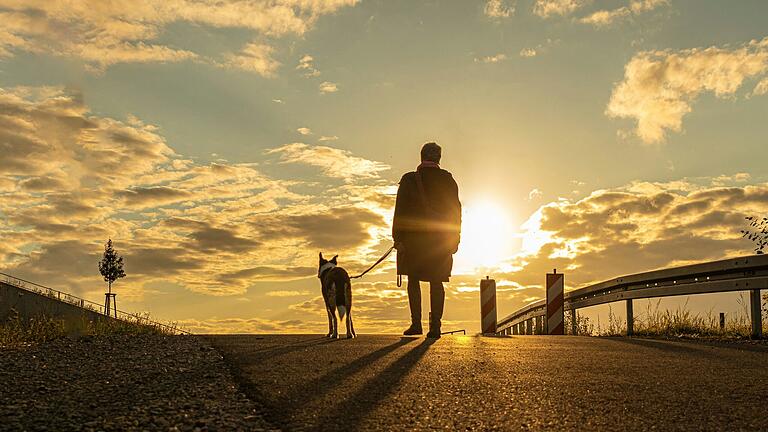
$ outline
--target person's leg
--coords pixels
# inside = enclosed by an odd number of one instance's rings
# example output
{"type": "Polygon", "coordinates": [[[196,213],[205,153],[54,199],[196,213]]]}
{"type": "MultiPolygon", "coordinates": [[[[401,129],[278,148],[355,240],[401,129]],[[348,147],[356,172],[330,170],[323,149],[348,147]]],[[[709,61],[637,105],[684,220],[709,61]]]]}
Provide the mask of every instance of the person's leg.
{"type": "Polygon", "coordinates": [[[419,280],[417,277],[408,276],[407,289],[408,296],[411,315],[411,326],[403,334],[410,335],[422,334],[421,315],[421,294],[419,280]]]}
{"type": "Polygon", "coordinates": [[[430,282],[430,300],[431,312],[430,329],[428,335],[430,337],[439,337],[441,332],[441,321],[444,308],[445,292],[443,284],[441,281],[430,282]]]}

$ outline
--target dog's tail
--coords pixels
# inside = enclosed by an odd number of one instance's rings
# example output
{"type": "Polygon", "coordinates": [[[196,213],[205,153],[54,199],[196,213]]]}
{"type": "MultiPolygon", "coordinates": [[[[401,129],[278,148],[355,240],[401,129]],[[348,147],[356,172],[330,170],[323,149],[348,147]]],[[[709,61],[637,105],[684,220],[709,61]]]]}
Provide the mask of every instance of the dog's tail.
{"type": "Polygon", "coordinates": [[[340,319],[344,319],[344,317],[346,313],[346,307],[343,305],[339,305],[337,306],[338,310],[340,319]]]}

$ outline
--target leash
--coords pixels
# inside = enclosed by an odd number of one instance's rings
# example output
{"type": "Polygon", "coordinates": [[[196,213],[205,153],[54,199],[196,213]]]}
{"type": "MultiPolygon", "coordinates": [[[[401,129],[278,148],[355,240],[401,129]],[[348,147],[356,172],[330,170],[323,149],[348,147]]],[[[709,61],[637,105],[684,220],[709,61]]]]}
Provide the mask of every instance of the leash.
{"type": "Polygon", "coordinates": [[[360,278],[372,270],[387,258],[395,248],[393,244],[392,248],[391,246],[388,251],[371,266],[360,274],[355,276],[350,277],[350,279],[355,279],[360,278]]]}

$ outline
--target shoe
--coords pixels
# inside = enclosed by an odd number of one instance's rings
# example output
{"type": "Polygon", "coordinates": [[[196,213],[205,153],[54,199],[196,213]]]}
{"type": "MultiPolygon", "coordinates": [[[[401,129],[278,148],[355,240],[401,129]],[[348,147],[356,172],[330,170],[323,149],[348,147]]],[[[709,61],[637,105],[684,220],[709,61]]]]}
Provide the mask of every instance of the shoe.
{"type": "Polygon", "coordinates": [[[441,334],[440,330],[437,330],[433,329],[428,332],[426,337],[429,338],[433,339],[437,339],[441,338],[441,334]]]}
{"type": "Polygon", "coordinates": [[[415,335],[419,335],[423,334],[423,330],[422,330],[421,326],[412,325],[402,333],[404,334],[402,335],[409,336],[415,335]]]}

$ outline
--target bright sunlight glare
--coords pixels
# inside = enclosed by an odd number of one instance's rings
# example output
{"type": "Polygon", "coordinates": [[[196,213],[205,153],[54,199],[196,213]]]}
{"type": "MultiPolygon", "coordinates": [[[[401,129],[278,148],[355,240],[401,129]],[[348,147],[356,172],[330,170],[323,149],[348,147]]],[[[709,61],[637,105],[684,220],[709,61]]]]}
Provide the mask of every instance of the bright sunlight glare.
{"type": "Polygon", "coordinates": [[[461,242],[456,257],[456,267],[463,271],[492,267],[499,265],[502,261],[510,255],[515,243],[513,236],[514,231],[512,222],[509,217],[507,211],[495,203],[488,201],[481,201],[474,204],[469,204],[465,206],[462,217],[462,231],[461,242]]]}

